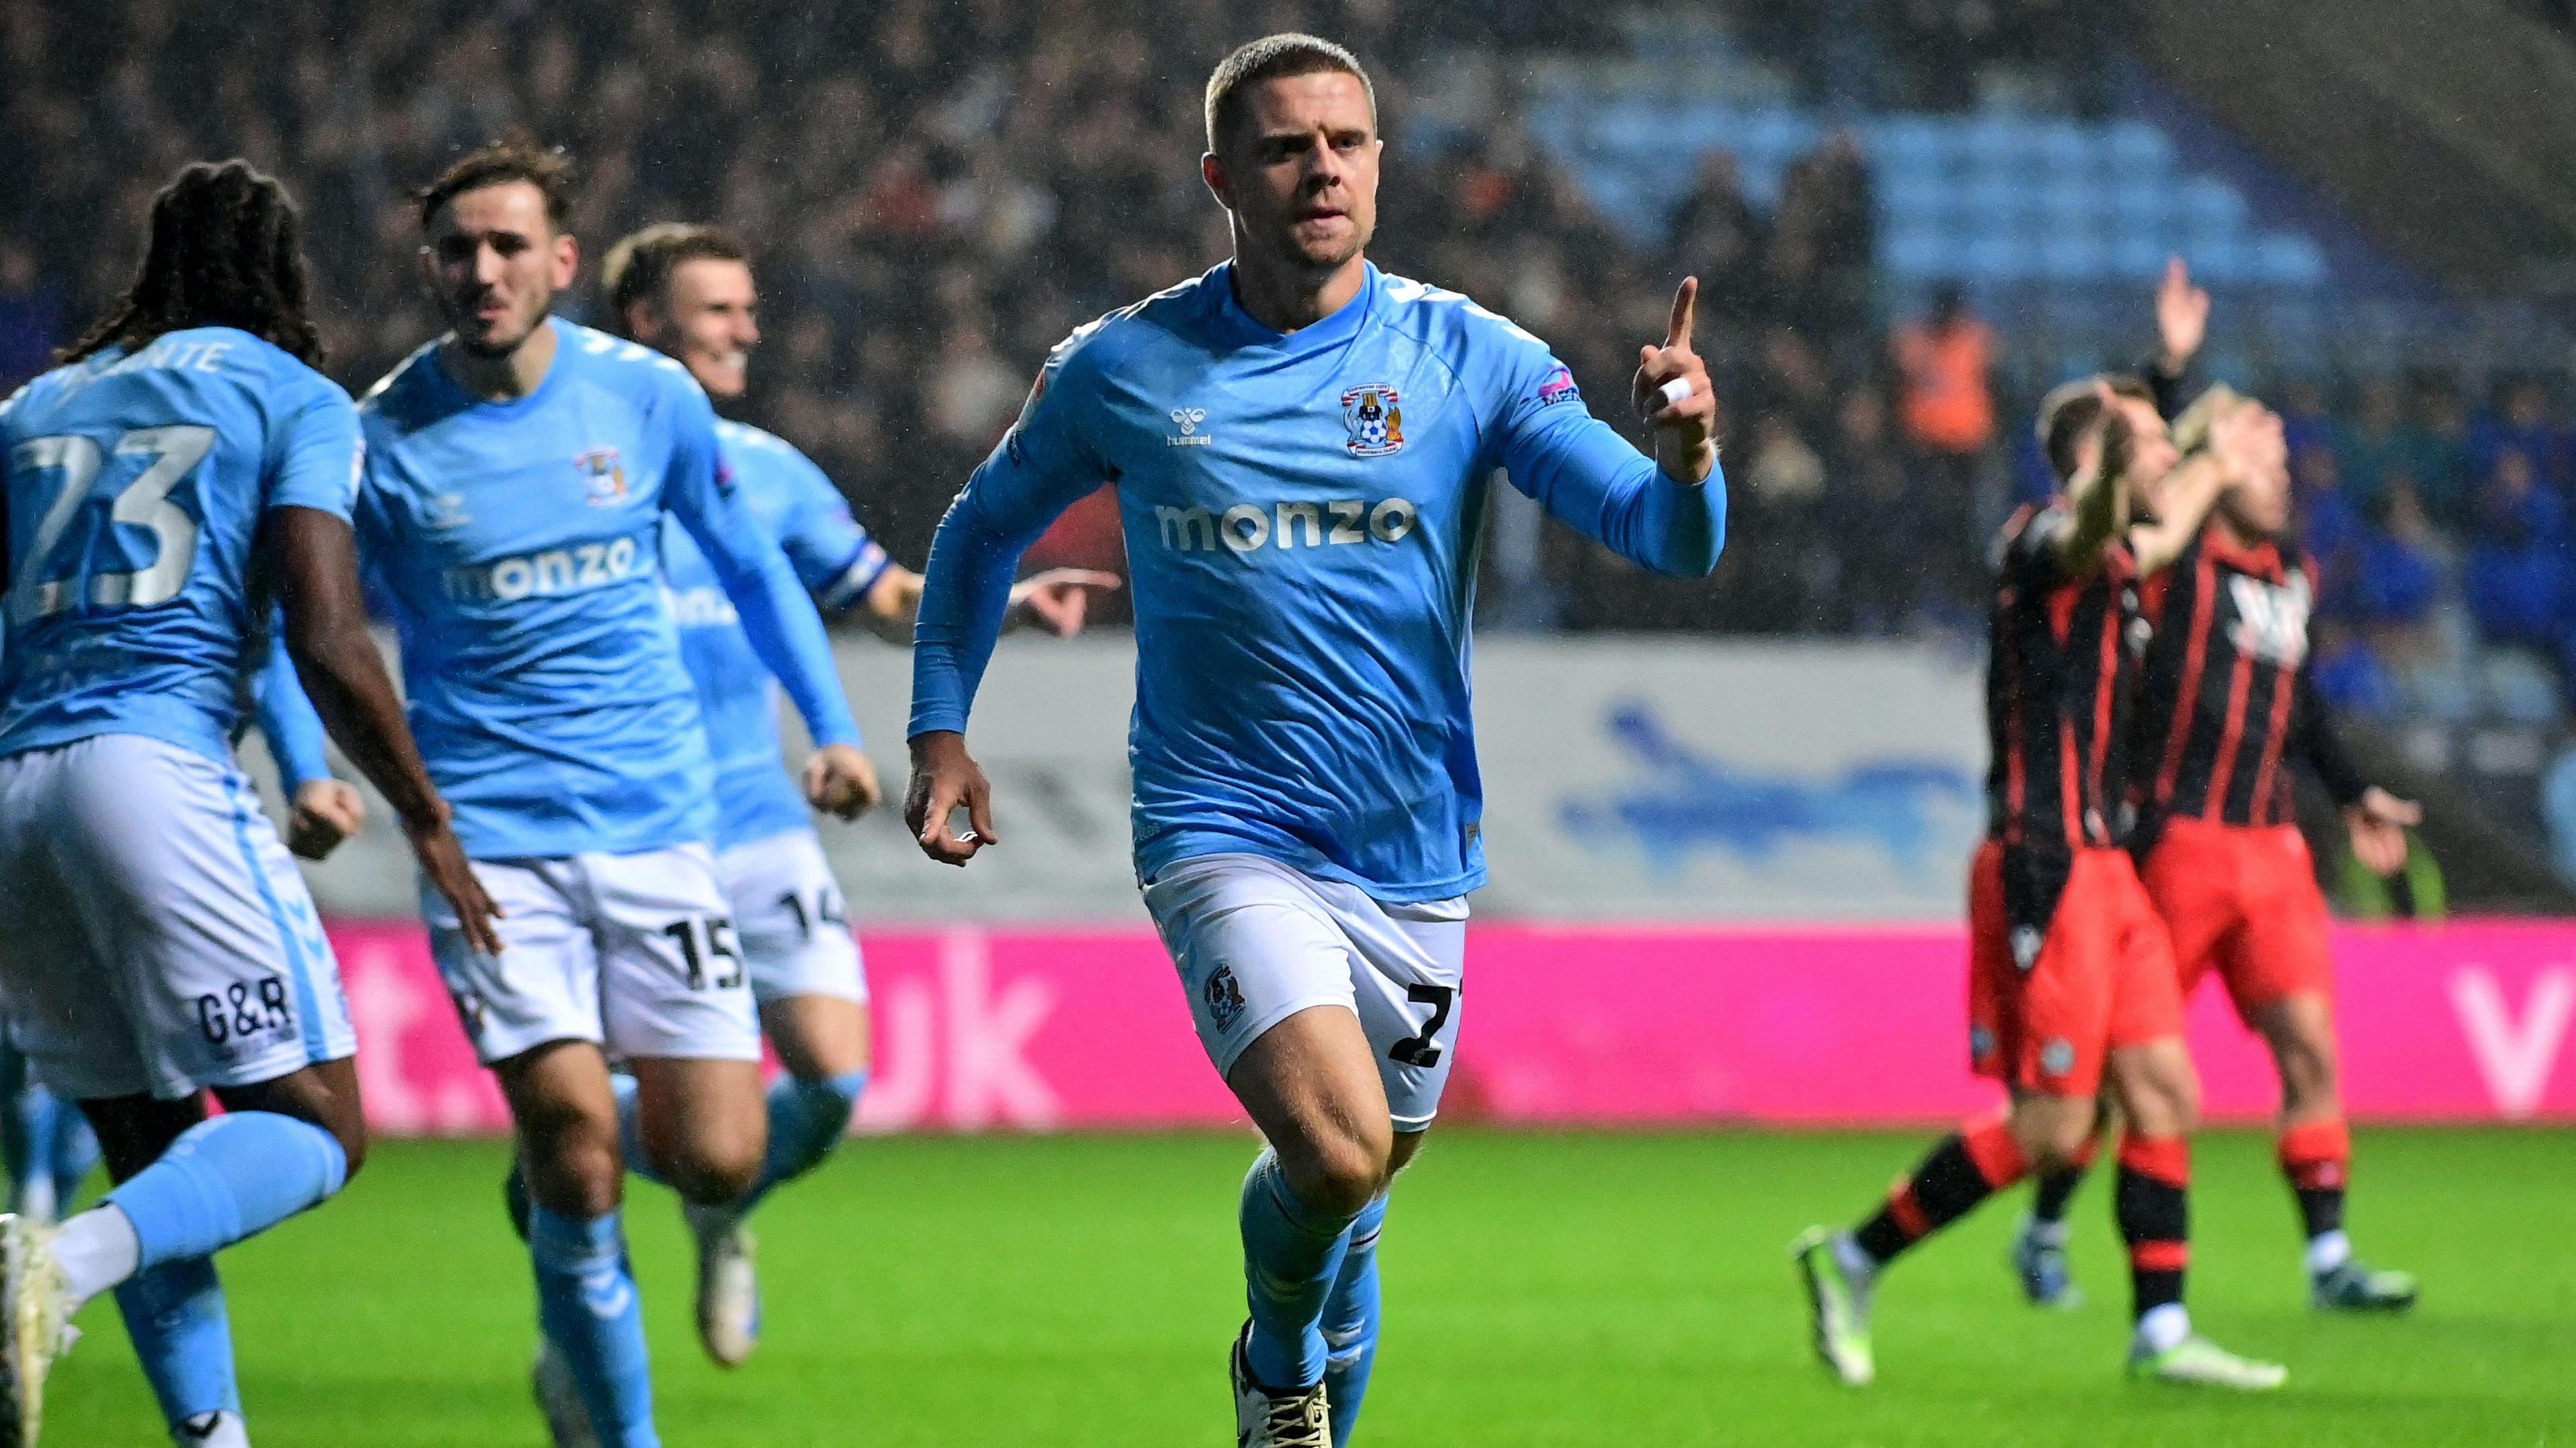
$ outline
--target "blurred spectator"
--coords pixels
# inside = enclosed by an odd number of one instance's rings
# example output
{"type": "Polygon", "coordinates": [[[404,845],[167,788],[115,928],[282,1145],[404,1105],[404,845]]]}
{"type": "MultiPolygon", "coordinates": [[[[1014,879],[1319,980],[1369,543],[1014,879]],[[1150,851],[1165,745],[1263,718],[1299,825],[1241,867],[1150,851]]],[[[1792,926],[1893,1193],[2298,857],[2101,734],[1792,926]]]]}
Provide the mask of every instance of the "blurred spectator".
{"type": "Polygon", "coordinates": [[[2494,479],[2503,456],[2514,452],[2526,457],[2540,486],[2564,497],[2571,485],[2567,434],[2553,422],[2548,390],[2537,378],[2524,377],[2513,380],[2503,390],[2495,410],[2478,418],[2469,436],[2469,461],[2479,479],[2494,479]]]}
{"type": "Polygon", "coordinates": [[[1996,407],[1991,380],[1996,345],[1988,327],[1969,312],[1962,292],[1954,284],[1937,291],[1927,318],[1898,327],[1891,338],[1890,353],[1901,382],[1899,413],[1904,433],[1920,461],[1926,486],[1916,508],[1930,548],[1966,568],[1976,557],[1980,525],[2001,509],[1984,493],[1996,431],[1996,407]]]}
{"type": "Polygon", "coordinates": [[[1762,294],[1764,231],[1743,191],[1734,153],[1720,149],[1703,155],[1697,183],[1671,219],[1666,257],[1670,271],[1696,274],[1701,278],[1703,304],[1722,317],[1752,314],[1762,294]]]}
{"type": "Polygon", "coordinates": [[[2338,710],[2383,719],[2396,714],[2402,696],[2396,679],[2385,662],[2368,647],[2357,633],[2335,620],[2320,620],[2315,628],[2316,651],[2312,667],[2315,686],[2328,704],[2338,710]]]}
{"type": "Polygon", "coordinates": [[[2428,512],[2443,527],[2456,530],[2466,526],[2477,507],[2477,479],[2471,470],[2471,424],[2459,385],[2448,376],[2428,374],[2419,376],[2411,389],[2418,454],[2411,471],[2428,512]]]}
{"type": "Polygon", "coordinates": [[[53,347],[67,340],[61,289],[40,274],[33,255],[22,246],[0,240],[0,396],[4,396],[51,365],[53,347]]]}
{"type": "Polygon", "coordinates": [[[1916,619],[1924,577],[1920,540],[1910,506],[1911,479],[1891,428],[1885,396],[1875,385],[1863,384],[1848,390],[1838,412],[1836,437],[1827,482],[1826,513],[1839,544],[1846,581],[1847,628],[1868,636],[1905,632],[1916,619]]]}
{"type": "Polygon", "coordinates": [[[2328,566],[2332,580],[2320,603],[2330,614],[2368,627],[2382,640],[2430,624],[2443,579],[2434,532],[2412,487],[2401,480],[2379,494],[2365,514],[2367,519],[2328,566]]]}
{"type": "Polygon", "coordinates": [[[2570,582],[2566,504],[2557,494],[2539,488],[2532,458],[2521,450],[2504,451],[2481,499],[2464,574],[2467,601],[2480,632],[2487,641],[2556,651],[2570,624],[2570,582]]]}
{"type": "Polygon", "coordinates": [[[2404,417],[2404,392],[2395,378],[2373,377],[2362,382],[2352,413],[2335,429],[2337,470],[2345,489],[2357,507],[2367,510],[2376,504],[2392,471],[2415,476],[2426,452],[2425,439],[2404,417]]]}

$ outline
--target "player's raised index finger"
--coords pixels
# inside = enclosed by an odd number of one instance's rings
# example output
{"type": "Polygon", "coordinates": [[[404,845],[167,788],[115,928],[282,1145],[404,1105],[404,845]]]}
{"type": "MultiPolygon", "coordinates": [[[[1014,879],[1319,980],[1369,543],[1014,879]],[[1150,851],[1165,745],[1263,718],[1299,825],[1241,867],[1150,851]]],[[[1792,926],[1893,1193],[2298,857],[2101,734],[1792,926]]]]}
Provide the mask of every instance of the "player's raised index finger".
{"type": "Polygon", "coordinates": [[[1691,340],[1695,319],[1695,305],[1698,283],[1695,275],[1684,279],[1676,293],[1668,326],[1667,348],[1686,347],[1691,340]]]}

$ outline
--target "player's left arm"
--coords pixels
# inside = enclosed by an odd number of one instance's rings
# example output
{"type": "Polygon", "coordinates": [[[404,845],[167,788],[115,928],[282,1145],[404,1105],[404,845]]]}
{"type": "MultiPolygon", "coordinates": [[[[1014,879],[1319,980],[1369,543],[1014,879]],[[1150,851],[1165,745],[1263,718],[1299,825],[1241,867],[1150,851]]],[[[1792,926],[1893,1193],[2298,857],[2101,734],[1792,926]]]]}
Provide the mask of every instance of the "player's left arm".
{"type": "Polygon", "coordinates": [[[1631,400],[1656,434],[1656,457],[1648,458],[1583,405],[1565,368],[1540,343],[1510,324],[1497,377],[1501,398],[1497,425],[1499,458],[1512,483],[1578,532],[1657,572],[1676,577],[1704,576],[1715,567],[1725,539],[1726,491],[1716,449],[1716,405],[1706,367],[1691,346],[1697,284],[1692,277],[1678,289],[1664,344],[1642,347],[1631,400]]]}
{"type": "Polygon", "coordinates": [[[2422,823],[2422,806],[2371,782],[2351,756],[2312,677],[2313,637],[2310,650],[2294,674],[2291,726],[2285,743],[2288,751],[2308,764],[2341,812],[2354,856],[2376,875],[2392,875],[2404,866],[2409,848],[2407,829],[2422,823]]]}
{"type": "Polygon", "coordinates": [[[814,602],[784,549],[759,525],[722,473],[712,409],[694,384],[673,379],[661,402],[669,450],[662,502],[691,534],[717,575],[757,655],[785,689],[817,746],[802,780],[809,803],[845,819],[854,818],[878,802],[881,791],[840,684],[827,636],[814,602]]]}

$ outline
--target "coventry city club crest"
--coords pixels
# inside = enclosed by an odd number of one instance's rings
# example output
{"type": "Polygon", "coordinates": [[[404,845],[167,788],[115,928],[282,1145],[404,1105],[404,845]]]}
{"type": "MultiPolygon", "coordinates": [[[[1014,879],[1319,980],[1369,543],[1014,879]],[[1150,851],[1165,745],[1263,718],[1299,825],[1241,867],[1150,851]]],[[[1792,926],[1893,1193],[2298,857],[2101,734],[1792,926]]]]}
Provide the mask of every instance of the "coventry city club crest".
{"type": "Polygon", "coordinates": [[[626,501],[627,487],[618,453],[614,447],[601,447],[584,451],[576,457],[575,464],[584,481],[586,492],[585,502],[592,506],[612,506],[626,501]]]}
{"type": "Polygon", "coordinates": [[[1380,385],[1353,389],[1342,394],[1342,411],[1348,433],[1346,445],[1351,455],[1363,457],[1387,455],[1399,451],[1403,445],[1398,393],[1391,387],[1380,385]]]}

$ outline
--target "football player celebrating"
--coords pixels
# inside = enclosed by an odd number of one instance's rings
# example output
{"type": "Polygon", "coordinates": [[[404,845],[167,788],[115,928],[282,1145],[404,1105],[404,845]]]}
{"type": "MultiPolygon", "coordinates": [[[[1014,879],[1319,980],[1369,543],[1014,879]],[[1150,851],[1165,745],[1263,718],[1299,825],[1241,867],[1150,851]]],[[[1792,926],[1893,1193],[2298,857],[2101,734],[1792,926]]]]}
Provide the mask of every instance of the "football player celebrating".
{"type": "MultiPolygon", "coordinates": [[[[869,1030],[862,962],[805,799],[782,769],[773,680],[702,552],[679,523],[666,519],[660,535],[664,579],[715,767],[717,869],[725,888],[763,1031],[786,1071],[768,1090],[768,1144],[759,1175],[742,1199],[686,1209],[699,1254],[697,1322],[704,1350],[725,1367],[740,1364],[756,1346],[761,1316],[748,1214],[771,1190],[819,1165],[844,1136],[868,1076],[869,1030]]],[[[608,251],[600,279],[606,314],[624,334],[674,357],[718,402],[738,399],[746,389],[748,356],[760,341],[756,288],[746,249],[728,233],[705,225],[662,224],[623,238],[608,251]]],[[[775,434],[732,421],[717,422],[718,451],[744,505],[826,613],[853,613],[890,640],[909,644],[922,576],[898,564],[854,521],[840,493],[806,456],[775,434]]],[[[1115,574],[1053,569],[1014,586],[1011,617],[1068,636],[1080,630],[1092,590],[1118,586],[1115,574]]],[[[631,1146],[635,1096],[631,1078],[619,1077],[620,1106],[631,1146]]],[[[649,1161],[630,1149],[629,1168],[650,1171],[649,1161]]]]}
{"type": "MultiPolygon", "coordinates": [[[[2186,999],[2214,970],[2243,1020],[2270,1048],[2281,1084],[2277,1158],[2303,1226],[2311,1305],[2322,1310],[2399,1311],[2413,1304],[2418,1286],[2411,1274],[2373,1269],[2354,1256],[2343,1222],[2351,1143],[2337,1090],[2327,911],[2307,845],[2294,819],[2289,765],[2306,764],[2342,811],[2355,857],[2382,875],[2402,868],[2419,807],[2367,781],[2342,745],[2307,667],[2316,567],[2290,540],[2292,495],[2285,456],[2236,480],[2172,568],[2147,583],[2141,601],[2155,632],[2147,653],[2132,788],[2142,810],[2134,844],[2146,890],[2170,930],[2186,999]]],[[[2081,1167],[2043,1177],[2011,1255],[2026,1296],[2045,1305],[2063,1301],[2073,1292],[2065,1258],[2065,1212],[2081,1167]]],[[[2208,300],[2175,260],[2156,302],[2162,346],[2152,378],[2169,406],[2205,333],[2208,300]]]]}
{"type": "Polygon", "coordinates": [[[2142,382],[2094,380],[2062,388],[2044,403],[2039,433],[2063,494],[2012,517],[2001,536],[1989,661],[1990,827],[1971,876],[1971,1050],[1976,1069],[2008,1086],[2009,1110],[1946,1139],[1854,1230],[1811,1229],[1792,1249],[1808,1290],[1818,1354],[1843,1382],[1864,1385],[1875,1377],[1868,1313],[1880,1273],[1903,1252],[2033,1170],[2062,1168],[2087,1149],[2105,1088],[2124,1116],[2117,1215],[2131,1255],[2134,1323],[2128,1366],[2135,1375],[2245,1389],[2277,1388],[2286,1370],[2239,1357],[2194,1334],[2182,1298],[2187,1256],[2188,1141],[2198,1096],[2169,944],[2123,844],[2123,756],[2143,634],[2138,583],[2167,567],[2195,535],[2220,491],[2279,451],[2279,419],[2231,396],[2212,398],[2210,446],[2182,457],[2142,382]],[[2149,521],[2133,500],[2156,487],[2163,512],[2149,521]]]}
{"type": "Polygon", "coordinates": [[[552,300],[577,271],[564,159],[521,139],[468,153],[418,194],[423,277],[450,328],[377,384],[360,405],[369,444],[358,531],[399,633],[412,722],[478,876],[507,909],[498,949],[480,948],[436,899],[424,900],[434,952],[473,1045],[509,1100],[532,1207],[528,1229],[542,1324],[539,1394],[557,1441],[648,1448],[656,1442],[641,1314],[620,1228],[624,1150],[610,1054],[634,1076],[636,1153],[687,1200],[704,1208],[738,1202],[761,1176],[769,1127],[751,990],[715,856],[714,774],[698,704],[664,600],[661,542],[667,517],[689,532],[767,669],[787,690],[818,746],[803,775],[807,803],[852,818],[878,794],[814,607],[802,583],[723,469],[711,405],[683,366],[649,348],[551,317],[552,300]]]}
{"type": "Polygon", "coordinates": [[[1206,89],[1203,179],[1231,218],[1232,260],[1077,331],[1052,353],[1018,422],[970,480],[935,535],[917,633],[907,820],[932,858],[962,865],[998,842],[989,789],[962,735],[1022,550],[1072,501],[1114,483],[1131,561],[1139,658],[1133,735],[1135,867],[1212,1062],[1268,1141],[1243,1184],[1239,1208],[1250,1319],[1230,1352],[1238,1445],[1314,1448],[1349,1438],[1375,1353],[1379,1295],[1375,1250],[1391,1178],[1418,1150],[1456,1056],[1467,893],[1485,879],[1467,663],[1476,542],[1494,469],[1578,531],[1661,573],[1704,575],[1723,544],[1724,502],[1707,371],[1690,346],[1696,283],[1682,284],[1662,344],[1641,347],[1634,401],[1657,440],[1650,458],[1592,416],[1544,343],[1461,296],[1379,272],[1363,255],[1375,222],[1380,145],[1370,81],[1349,51],[1313,36],[1281,34],[1246,44],[1218,65],[1206,89]]]}
{"type": "MultiPolygon", "coordinates": [[[[80,1303],[110,1288],[176,1442],[244,1448],[247,1438],[215,1252],[333,1196],[362,1164],[366,1143],[348,1004],[305,884],[233,760],[244,694],[310,696],[346,752],[397,811],[430,892],[473,948],[495,948],[493,906],[472,874],[366,629],[349,518],[361,433],[348,395],[318,373],[298,210],[276,180],[234,161],[189,166],[153,199],[146,256],[129,291],[56,367],[0,406],[6,628],[0,649],[0,980],[37,1079],[81,1102],[117,1184],[102,1203],[53,1229],[21,1215],[0,1220],[0,1444],[37,1441],[45,1376],[80,1303]],[[208,1089],[226,1113],[207,1119],[208,1089]]],[[[296,732],[271,726],[273,750],[296,732]]]]}

